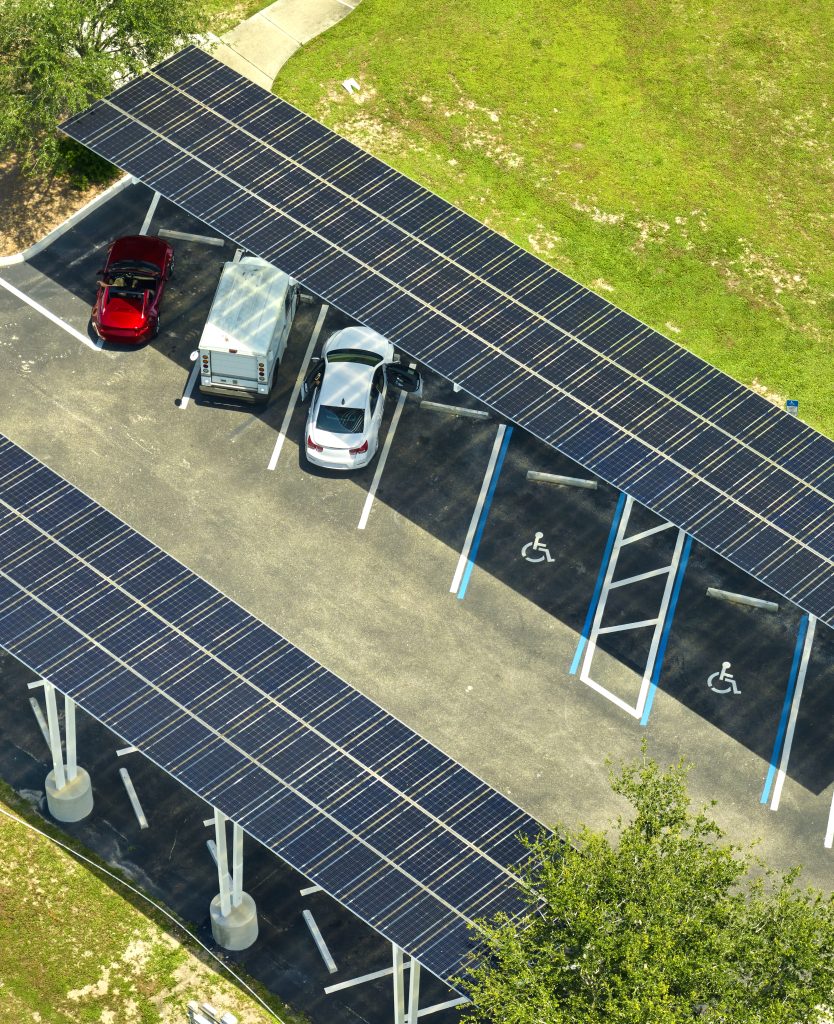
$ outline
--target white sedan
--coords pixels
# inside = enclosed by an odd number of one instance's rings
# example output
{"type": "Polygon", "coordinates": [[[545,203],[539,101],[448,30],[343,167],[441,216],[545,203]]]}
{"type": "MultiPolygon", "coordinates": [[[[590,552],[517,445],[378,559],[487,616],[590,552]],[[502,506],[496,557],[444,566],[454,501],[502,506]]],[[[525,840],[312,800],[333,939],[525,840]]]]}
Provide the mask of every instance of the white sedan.
{"type": "Polygon", "coordinates": [[[306,457],[314,465],[337,470],[349,470],[365,467],[376,454],[386,395],[389,388],[420,394],[423,384],[419,373],[394,362],[394,345],[379,334],[367,327],[353,326],[335,332],[324,345],[321,358],[314,361],[302,386],[302,401],[312,398],[306,428],[306,457]]]}

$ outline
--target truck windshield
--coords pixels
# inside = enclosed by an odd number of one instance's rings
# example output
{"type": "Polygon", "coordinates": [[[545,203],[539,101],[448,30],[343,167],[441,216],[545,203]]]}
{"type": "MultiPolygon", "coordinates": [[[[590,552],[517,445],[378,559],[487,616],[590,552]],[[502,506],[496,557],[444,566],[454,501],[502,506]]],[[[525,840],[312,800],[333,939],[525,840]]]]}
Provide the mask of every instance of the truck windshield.
{"type": "Polygon", "coordinates": [[[322,405],[319,410],[317,420],[317,428],[333,433],[353,434],[362,432],[364,428],[364,411],[360,409],[341,407],[333,407],[322,405]]]}

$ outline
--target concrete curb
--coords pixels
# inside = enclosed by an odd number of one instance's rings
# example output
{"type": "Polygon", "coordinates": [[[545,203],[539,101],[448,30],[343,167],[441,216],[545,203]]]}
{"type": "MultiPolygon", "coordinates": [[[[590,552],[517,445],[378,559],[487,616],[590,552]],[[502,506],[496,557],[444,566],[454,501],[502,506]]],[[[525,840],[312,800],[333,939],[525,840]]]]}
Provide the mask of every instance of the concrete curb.
{"type": "Polygon", "coordinates": [[[0,267],[10,266],[24,262],[35,256],[68,230],[75,224],[127,186],[137,181],[130,175],[125,175],[74,213],[67,219],[42,238],[21,252],[7,256],[0,257],[0,267]]]}

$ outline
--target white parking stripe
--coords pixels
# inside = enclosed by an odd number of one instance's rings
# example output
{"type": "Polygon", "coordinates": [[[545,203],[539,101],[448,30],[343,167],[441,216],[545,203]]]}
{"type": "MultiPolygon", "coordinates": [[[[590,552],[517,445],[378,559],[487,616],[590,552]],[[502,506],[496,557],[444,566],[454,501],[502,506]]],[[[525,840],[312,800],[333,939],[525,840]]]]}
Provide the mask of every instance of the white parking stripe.
{"type": "Polygon", "coordinates": [[[833,794],[829,814],[828,823],[824,841],[824,847],[830,849],[834,841],[834,796],[833,794]]]}
{"type": "Polygon", "coordinates": [[[817,621],[815,616],[809,615],[808,622],[796,684],[792,701],[789,719],[784,741],[781,760],[775,783],[770,808],[773,812],[778,810],[787,769],[801,699],[817,621]]]}
{"type": "Polygon", "coordinates": [[[154,192],[154,194],[150,204],[146,215],[139,233],[141,235],[146,235],[149,227],[154,215],[160,196],[160,192],[154,192]]]}
{"type": "Polygon", "coordinates": [[[506,427],[505,423],[501,424],[498,428],[490,457],[479,495],[450,588],[450,593],[457,594],[465,570],[471,547],[498,457],[506,427]]]}
{"type": "Polygon", "coordinates": [[[192,395],[194,386],[200,369],[200,361],[199,357],[194,363],[190,372],[187,383],[180,401],[179,409],[183,409],[187,408],[190,399],[192,395]]]}
{"type": "Polygon", "coordinates": [[[94,342],[87,336],[68,324],[62,319],[29,297],[5,280],[0,277],[0,286],[1,286],[61,328],[88,347],[94,350],[99,350],[103,347],[101,341],[94,342]]]}
{"type": "Polygon", "coordinates": [[[278,435],[272,455],[267,468],[271,471],[275,469],[282,449],[293,411],[295,406],[314,350],[329,307],[325,302],[322,306],[318,317],[291,395],[287,410],[278,435]]]}
{"type": "MultiPolygon", "coordinates": [[[[397,404],[383,448],[379,458],[374,476],[368,492],[358,526],[360,530],[365,529],[381,476],[388,456],[407,395],[405,391],[401,390],[398,396],[397,404]]],[[[416,369],[416,364],[412,362],[408,365],[410,369],[416,369]]]]}

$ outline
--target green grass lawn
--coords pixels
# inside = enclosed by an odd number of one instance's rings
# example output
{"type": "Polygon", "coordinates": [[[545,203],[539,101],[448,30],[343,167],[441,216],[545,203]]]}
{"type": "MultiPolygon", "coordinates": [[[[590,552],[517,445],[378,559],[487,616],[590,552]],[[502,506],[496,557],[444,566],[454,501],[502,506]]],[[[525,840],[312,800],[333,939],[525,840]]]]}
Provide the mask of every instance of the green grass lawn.
{"type": "MultiPolygon", "coordinates": [[[[209,1002],[221,1011],[231,1010],[242,1024],[267,1024],[276,1020],[224,973],[218,973],[214,961],[145,901],[20,824],[0,814],[0,1022],[48,1024],[185,1024],[188,1001],[209,1002]]],[[[47,832],[58,834],[4,784],[0,783],[0,804],[47,832]]],[[[264,991],[259,992],[287,1024],[305,1024],[264,991]]],[[[61,834],[61,841],[75,845],[61,834]]]]}
{"type": "Polygon", "coordinates": [[[364,0],[353,14],[299,51],[281,71],[274,91],[473,215],[774,401],[799,398],[801,418],[834,436],[834,335],[834,143],[834,6],[828,0],[701,3],[684,0],[422,0],[364,0]],[[351,98],[338,83],[350,76],[362,82],[363,93],[351,98]]]}

